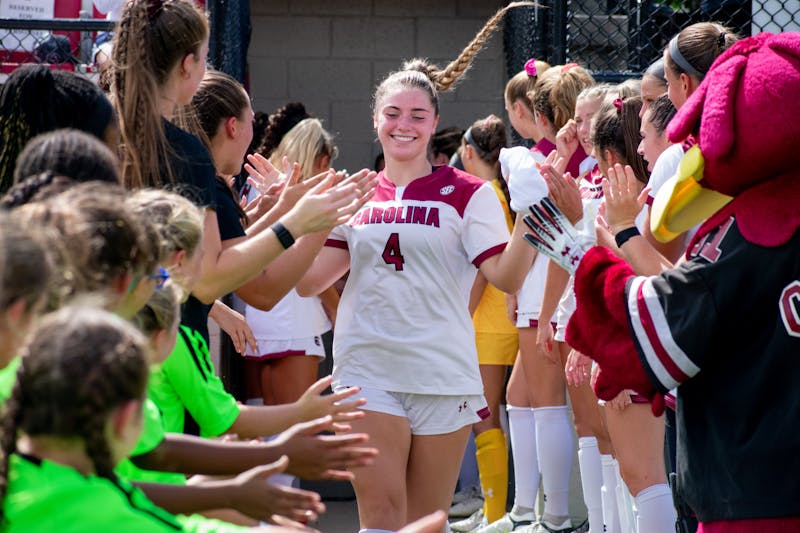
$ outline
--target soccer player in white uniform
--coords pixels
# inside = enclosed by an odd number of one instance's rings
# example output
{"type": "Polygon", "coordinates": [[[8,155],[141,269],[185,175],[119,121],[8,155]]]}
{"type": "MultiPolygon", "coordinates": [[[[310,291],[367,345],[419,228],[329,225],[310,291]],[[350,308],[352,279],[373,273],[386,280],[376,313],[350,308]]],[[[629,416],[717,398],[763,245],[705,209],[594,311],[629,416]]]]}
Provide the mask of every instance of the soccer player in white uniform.
{"type": "Polygon", "coordinates": [[[478,420],[485,405],[468,302],[469,293],[478,267],[488,281],[503,291],[517,291],[533,258],[521,240],[522,222],[517,224],[510,242],[502,208],[491,184],[449,167],[432,167],[427,158],[427,145],[438,124],[438,90],[447,90],[461,75],[491,30],[511,5],[498,12],[458,58],[441,71],[421,60],[413,60],[381,82],[374,97],[374,125],[387,162],[374,196],[347,224],[337,227],[297,290],[302,295],[315,294],[351,270],[340,303],[334,342],[334,387],[360,386],[367,401],[365,418],[351,424],[354,431],[365,431],[380,452],[373,467],[356,469],[354,483],[362,532],[395,530],[407,521],[439,509],[448,510],[471,425],[478,420]]]}

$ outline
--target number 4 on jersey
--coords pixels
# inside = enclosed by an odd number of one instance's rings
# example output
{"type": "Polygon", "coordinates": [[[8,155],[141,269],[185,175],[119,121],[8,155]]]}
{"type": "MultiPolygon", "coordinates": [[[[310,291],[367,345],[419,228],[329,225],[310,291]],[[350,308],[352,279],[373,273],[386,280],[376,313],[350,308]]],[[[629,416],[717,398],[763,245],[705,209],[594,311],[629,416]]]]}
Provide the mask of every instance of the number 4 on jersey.
{"type": "Polygon", "coordinates": [[[388,239],[383,252],[382,257],[386,264],[393,265],[396,271],[402,271],[403,269],[404,259],[400,251],[399,234],[397,233],[391,233],[388,239]]]}

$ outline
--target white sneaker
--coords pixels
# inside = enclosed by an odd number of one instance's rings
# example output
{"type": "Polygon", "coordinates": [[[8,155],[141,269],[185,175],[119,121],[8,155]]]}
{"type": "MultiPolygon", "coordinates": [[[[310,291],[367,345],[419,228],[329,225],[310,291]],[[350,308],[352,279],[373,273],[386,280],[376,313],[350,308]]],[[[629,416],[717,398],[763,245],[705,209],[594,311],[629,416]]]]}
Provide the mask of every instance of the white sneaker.
{"type": "Polygon", "coordinates": [[[516,520],[509,511],[499,519],[492,523],[480,529],[477,533],[508,533],[522,529],[535,523],[535,516],[532,516],[531,519],[526,519],[516,520]]]}
{"type": "Polygon", "coordinates": [[[451,523],[450,522],[450,530],[460,533],[469,533],[477,530],[488,522],[485,519],[482,508],[476,511],[467,518],[451,523]]]}
{"type": "Polygon", "coordinates": [[[482,493],[480,487],[470,487],[455,494],[453,500],[453,504],[449,511],[450,518],[469,517],[483,507],[484,502],[482,493]]]}
{"type": "Polygon", "coordinates": [[[549,522],[543,520],[538,523],[535,528],[531,529],[533,533],[572,533],[574,530],[570,519],[566,519],[562,524],[558,525],[554,525],[549,522]]]}

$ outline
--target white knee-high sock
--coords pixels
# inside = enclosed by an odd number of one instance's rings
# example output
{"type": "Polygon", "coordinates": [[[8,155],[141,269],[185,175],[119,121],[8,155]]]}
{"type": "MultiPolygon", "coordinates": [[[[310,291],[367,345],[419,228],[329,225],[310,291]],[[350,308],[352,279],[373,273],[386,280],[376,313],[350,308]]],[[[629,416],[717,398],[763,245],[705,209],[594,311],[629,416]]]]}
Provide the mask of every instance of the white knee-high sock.
{"type": "Polygon", "coordinates": [[[601,459],[603,486],[601,492],[601,498],[603,513],[604,532],[609,533],[621,533],[619,518],[619,512],[616,500],[617,490],[617,480],[614,457],[609,454],[602,454],[601,459]]]}
{"type": "Polygon", "coordinates": [[[536,446],[536,431],[534,413],[529,407],[519,407],[508,405],[507,409],[509,426],[509,432],[513,458],[515,481],[515,492],[514,507],[534,509],[536,495],[538,491],[540,474],[536,446]]]}
{"type": "Polygon", "coordinates": [[[675,524],[677,516],[673,503],[671,490],[667,484],[657,484],[644,489],[636,495],[635,500],[638,513],[637,519],[638,531],[642,533],[672,533],[675,529],[675,524]]]}
{"type": "Polygon", "coordinates": [[[536,439],[544,493],[544,506],[543,519],[553,524],[560,523],[570,516],[568,507],[570,480],[574,449],[574,444],[572,424],[568,416],[568,410],[566,406],[533,408],[536,422],[536,439]]]}
{"type": "Polygon", "coordinates": [[[601,458],[598,447],[597,439],[593,437],[580,437],[578,443],[578,455],[584,501],[588,510],[589,533],[601,533],[603,529],[603,512],[601,491],[603,483],[601,458]]]}
{"type": "Polygon", "coordinates": [[[619,464],[615,459],[614,464],[615,472],[617,479],[617,496],[616,500],[619,511],[619,522],[622,533],[637,533],[637,512],[634,500],[626,484],[621,476],[619,464]]]}

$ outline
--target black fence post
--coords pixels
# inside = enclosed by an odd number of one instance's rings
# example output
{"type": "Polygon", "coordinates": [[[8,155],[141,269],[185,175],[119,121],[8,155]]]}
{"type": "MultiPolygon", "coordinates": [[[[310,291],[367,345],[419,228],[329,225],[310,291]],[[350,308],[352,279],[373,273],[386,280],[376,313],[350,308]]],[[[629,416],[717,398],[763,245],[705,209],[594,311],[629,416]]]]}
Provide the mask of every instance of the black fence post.
{"type": "Polygon", "coordinates": [[[566,63],[567,53],[567,0],[555,0],[552,4],[552,57],[551,64],[562,64],[566,63]]]}

